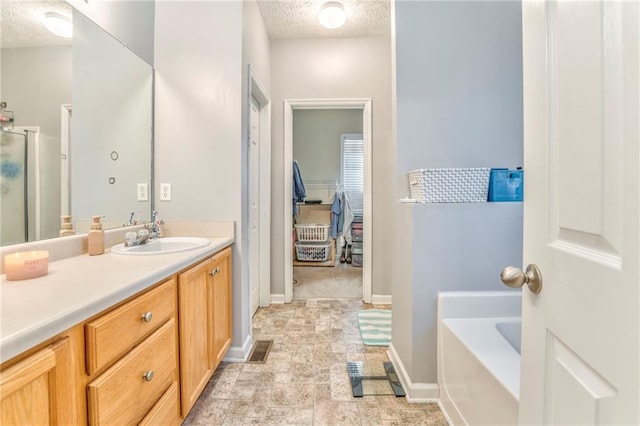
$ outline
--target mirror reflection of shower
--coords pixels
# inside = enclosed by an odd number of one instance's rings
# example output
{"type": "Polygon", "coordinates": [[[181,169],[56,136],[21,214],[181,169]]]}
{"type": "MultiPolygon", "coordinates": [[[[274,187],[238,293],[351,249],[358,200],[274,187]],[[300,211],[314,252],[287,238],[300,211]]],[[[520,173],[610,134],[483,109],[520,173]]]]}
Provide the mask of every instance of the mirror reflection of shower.
{"type": "Polygon", "coordinates": [[[8,105],[7,102],[2,101],[0,104],[0,125],[4,128],[8,126],[13,127],[14,119],[15,117],[14,112],[7,109],[8,105]]]}
{"type": "Polygon", "coordinates": [[[40,199],[40,189],[38,172],[39,164],[39,129],[35,127],[2,127],[0,131],[0,245],[16,244],[37,239],[40,231],[38,214],[40,199]]]}

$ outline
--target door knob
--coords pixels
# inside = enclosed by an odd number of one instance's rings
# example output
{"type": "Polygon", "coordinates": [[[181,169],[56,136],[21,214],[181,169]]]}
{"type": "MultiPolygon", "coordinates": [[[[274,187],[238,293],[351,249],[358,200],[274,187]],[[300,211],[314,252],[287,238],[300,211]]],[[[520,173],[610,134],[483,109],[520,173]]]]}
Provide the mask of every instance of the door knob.
{"type": "Polygon", "coordinates": [[[542,286],[542,276],[538,267],[534,263],[527,266],[525,273],[519,268],[512,266],[508,266],[501,272],[500,277],[503,283],[507,286],[513,288],[518,288],[526,284],[531,292],[536,293],[540,293],[542,286]]]}

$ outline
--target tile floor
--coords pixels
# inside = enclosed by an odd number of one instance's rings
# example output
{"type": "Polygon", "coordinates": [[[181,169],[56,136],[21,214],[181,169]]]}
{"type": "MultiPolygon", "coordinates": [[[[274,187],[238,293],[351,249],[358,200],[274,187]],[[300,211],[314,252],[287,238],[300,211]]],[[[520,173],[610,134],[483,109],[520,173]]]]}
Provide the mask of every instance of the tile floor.
{"type": "Polygon", "coordinates": [[[259,309],[254,318],[254,339],[275,341],[265,364],[234,363],[222,363],[183,424],[190,425],[276,424],[317,425],[448,425],[436,404],[408,404],[405,399],[386,395],[367,396],[353,399],[346,368],[346,361],[361,361],[371,371],[381,368],[382,362],[388,360],[385,347],[370,347],[362,345],[356,321],[357,310],[369,308],[389,308],[384,305],[364,305],[361,301],[342,299],[311,299],[307,300],[294,300],[291,304],[277,305],[259,309]]]}

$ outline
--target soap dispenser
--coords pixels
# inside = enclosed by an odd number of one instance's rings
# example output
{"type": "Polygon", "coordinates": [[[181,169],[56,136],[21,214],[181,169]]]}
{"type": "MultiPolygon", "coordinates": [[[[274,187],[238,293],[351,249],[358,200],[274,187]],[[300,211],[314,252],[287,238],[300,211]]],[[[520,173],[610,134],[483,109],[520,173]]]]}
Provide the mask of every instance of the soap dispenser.
{"type": "Polygon", "coordinates": [[[92,216],[92,222],[91,229],[88,234],[88,254],[93,256],[94,255],[99,255],[104,253],[104,232],[102,228],[101,218],[104,216],[92,216]]]}
{"type": "Polygon", "coordinates": [[[72,221],[71,223],[72,216],[68,215],[65,215],[61,216],[61,220],[62,218],[61,228],[59,234],[60,237],[75,235],[75,232],[73,228],[72,221]]]}

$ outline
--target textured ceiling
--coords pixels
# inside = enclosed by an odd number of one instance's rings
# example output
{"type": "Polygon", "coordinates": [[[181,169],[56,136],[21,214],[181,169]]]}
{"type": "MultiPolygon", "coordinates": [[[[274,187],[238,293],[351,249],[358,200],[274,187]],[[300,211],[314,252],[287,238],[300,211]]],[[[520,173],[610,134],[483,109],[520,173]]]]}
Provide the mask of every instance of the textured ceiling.
{"type": "Polygon", "coordinates": [[[53,35],[45,28],[41,21],[46,12],[55,12],[72,17],[72,7],[63,0],[0,0],[0,47],[5,48],[62,45],[71,45],[71,39],[67,39],[53,35]]]}
{"type": "Polygon", "coordinates": [[[346,13],[346,22],[342,27],[335,29],[327,29],[321,26],[317,18],[321,6],[329,0],[257,0],[270,39],[317,38],[333,38],[356,37],[385,36],[390,34],[390,0],[341,0],[346,13]]]}
{"type": "MultiPolygon", "coordinates": [[[[257,0],[259,5],[270,39],[365,37],[390,35],[390,0],[341,0],[347,16],[346,22],[342,27],[330,30],[321,26],[317,19],[318,11],[327,0],[257,0]]],[[[70,45],[72,41],[50,34],[40,22],[45,12],[51,11],[71,16],[72,7],[63,0],[0,0],[0,48],[58,45],[70,45]]]]}

